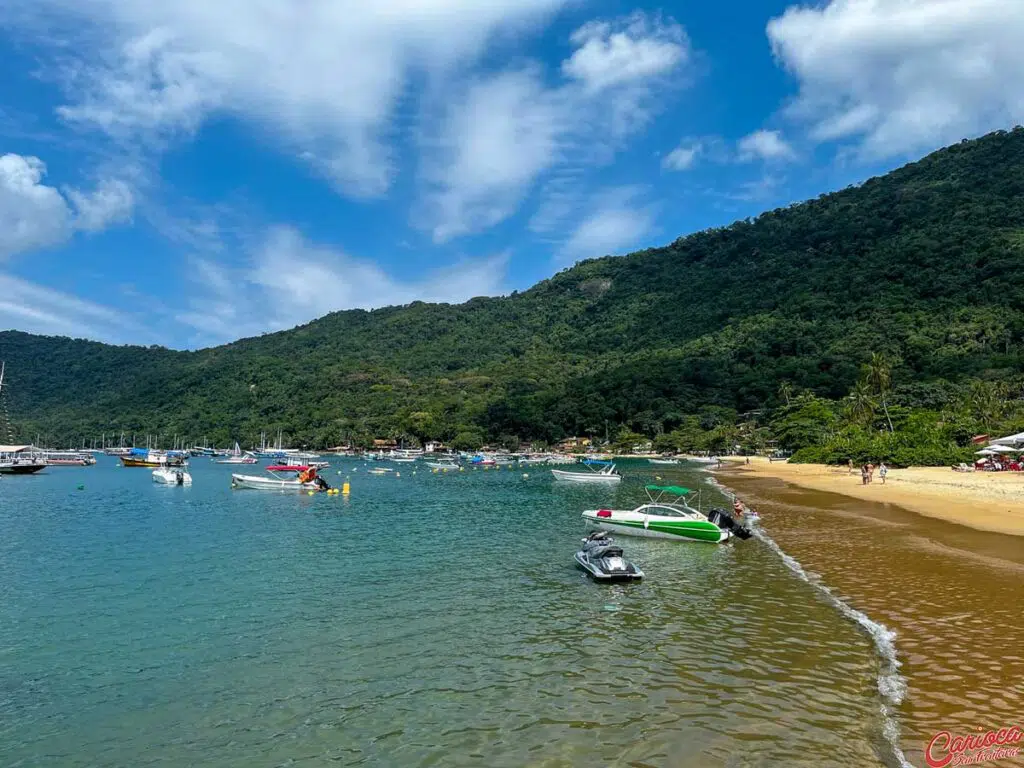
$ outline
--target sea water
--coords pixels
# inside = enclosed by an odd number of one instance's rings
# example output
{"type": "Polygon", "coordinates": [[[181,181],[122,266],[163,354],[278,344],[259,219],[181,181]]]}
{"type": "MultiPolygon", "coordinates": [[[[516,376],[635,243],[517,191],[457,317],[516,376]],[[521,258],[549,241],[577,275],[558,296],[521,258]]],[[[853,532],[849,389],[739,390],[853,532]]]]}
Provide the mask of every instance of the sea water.
{"type": "MultiPolygon", "coordinates": [[[[335,485],[350,479],[351,497],[230,489],[230,472],[259,473],[261,469],[191,461],[192,487],[157,486],[146,469],[125,469],[103,456],[94,468],[50,468],[40,475],[0,479],[0,765],[9,766],[675,766],[892,765],[877,680],[881,663],[874,639],[756,538],[720,546],[619,537],[618,542],[647,575],[642,584],[596,585],[575,567],[572,556],[586,530],[580,512],[595,507],[633,508],[644,499],[643,485],[655,478],[700,488],[703,475],[691,469],[628,464],[617,489],[557,484],[543,467],[432,473],[424,465],[397,465],[390,476],[371,476],[363,462],[335,460],[324,475],[335,485]]],[[[725,502],[706,487],[702,505],[725,502]]]]}

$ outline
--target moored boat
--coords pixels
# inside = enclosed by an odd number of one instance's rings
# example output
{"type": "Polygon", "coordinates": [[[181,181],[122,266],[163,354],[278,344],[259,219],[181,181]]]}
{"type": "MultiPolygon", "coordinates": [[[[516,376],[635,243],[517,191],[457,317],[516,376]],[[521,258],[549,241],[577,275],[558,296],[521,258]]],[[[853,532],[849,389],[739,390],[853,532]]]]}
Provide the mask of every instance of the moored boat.
{"type": "Polygon", "coordinates": [[[36,473],[46,468],[47,464],[44,458],[30,446],[0,446],[0,474],[28,475],[36,473]]]}
{"type": "Polygon", "coordinates": [[[154,470],[152,474],[154,482],[162,484],[171,485],[188,486],[192,485],[192,477],[187,471],[180,469],[163,468],[154,470]]]}
{"type": "Polygon", "coordinates": [[[649,463],[656,465],[677,465],[680,463],[678,459],[666,458],[662,458],[658,459],[654,458],[648,458],[649,463]]]}
{"type": "Polygon", "coordinates": [[[596,580],[606,582],[641,580],[644,575],[642,570],[624,558],[622,549],[614,544],[606,531],[598,531],[589,535],[582,540],[582,549],[576,552],[574,558],[577,564],[596,580]]]}
{"type": "Polygon", "coordinates": [[[182,467],[187,465],[187,457],[184,453],[177,451],[159,451],[143,449],[131,449],[130,454],[120,456],[123,467],[140,468],[182,467]]]}
{"type": "Polygon", "coordinates": [[[625,535],[674,540],[716,543],[726,542],[736,533],[742,538],[749,536],[749,532],[731,520],[727,522],[716,514],[713,518],[721,522],[717,525],[709,516],[690,506],[683,500],[692,491],[676,486],[651,486],[646,487],[650,502],[631,510],[613,510],[609,509],[587,510],[582,513],[583,518],[599,529],[625,535]],[[674,497],[673,501],[662,501],[666,497],[674,497]],[[736,528],[744,531],[741,536],[736,528]]]}
{"type": "Polygon", "coordinates": [[[558,470],[550,470],[556,480],[584,483],[619,483],[623,478],[617,471],[614,463],[603,461],[592,460],[583,462],[586,467],[603,466],[601,470],[590,469],[585,472],[558,470]]]}
{"type": "Polygon", "coordinates": [[[316,481],[304,482],[297,479],[285,479],[276,477],[232,474],[232,488],[241,489],[296,491],[322,490],[316,481]]]}
{"type": "Polygon", "coordinates": [[[258,463],[256,457],[248,453],[243,453],[239,445],[236,441],[233,451],[228,455],[215,461],[219,464],[226,464],[245,465],[258,463]]]}

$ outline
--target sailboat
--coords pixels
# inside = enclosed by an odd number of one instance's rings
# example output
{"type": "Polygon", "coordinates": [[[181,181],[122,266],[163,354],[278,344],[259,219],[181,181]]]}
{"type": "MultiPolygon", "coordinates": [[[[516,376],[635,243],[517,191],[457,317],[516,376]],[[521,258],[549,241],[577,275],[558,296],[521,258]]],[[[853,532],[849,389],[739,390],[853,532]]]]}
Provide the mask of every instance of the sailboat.
{"type": "Polygon", "coordinates": [[[226,457],[215,461],[219,464],[230,464],[234,465],[243,464],[253,464],[257,463],[257,459],[253,456],[247,453],[242,452],[238,442],[236,442],[233,451],[226,457]]]}

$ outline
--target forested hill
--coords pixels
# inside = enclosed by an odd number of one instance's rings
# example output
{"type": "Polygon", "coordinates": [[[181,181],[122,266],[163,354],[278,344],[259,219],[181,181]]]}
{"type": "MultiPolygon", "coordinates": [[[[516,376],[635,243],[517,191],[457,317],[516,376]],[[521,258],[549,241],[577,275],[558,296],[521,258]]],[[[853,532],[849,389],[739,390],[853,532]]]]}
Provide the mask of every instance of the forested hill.
{"type": "Polygon", "coordinates": [[[372,311],[340,311],[295,329],[196,352],[127,347],[9,332],[0,334],[0,357],[8,362],[10,417],[25,438],[40,432],[56,443],[120,430],[249,443],[262,431],[283,430],[294,444],[333,445],[347,437],[407,435],[467,442],[505,436],[550,440],[625,426],[649,436],[678,427],[689,413],[713,421],[780,404],[780,388],[836,399],[846,397],[873,352],[894,360],[892,398],[907,405],[940,408],[975,379],[1014,381],[1021,371],[1024,324],[1024,131],[1020,128],[957,144],[865,184],[722,228],[691,235],[662,248],[584,262],[522,293],[500,298],[477,298],[459,306],[415,304],[372,311]]]}

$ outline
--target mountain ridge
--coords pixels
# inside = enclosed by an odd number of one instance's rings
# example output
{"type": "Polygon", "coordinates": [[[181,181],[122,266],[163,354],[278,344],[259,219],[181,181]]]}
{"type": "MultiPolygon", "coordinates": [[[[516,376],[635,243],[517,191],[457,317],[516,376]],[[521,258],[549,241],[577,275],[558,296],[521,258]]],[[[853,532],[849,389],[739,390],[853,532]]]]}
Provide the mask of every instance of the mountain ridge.
{"type": "Polygon", "coordinates": [[[30,434],[39,431],[63,442],[110,431],[208,436],[223,443],[281,429],[299,443],[334,445],[348,437],[395,436],[490,439],[513,437],[553,440],[570,432],[604,432],[608,423],[651,435],[674,428],[686,414],[747,411],[777,404],[780,381],[831,398],[844,398],[871,352],[883,352],[898,361],[893,377],[904,390],[956,388],[973,377],[1010,380],[1021,370],[1024,227],[1024,132],[1019,127],[948,147],[883,176],[843,190],[631,254],[586,260],[527,289],[504,297],[478,297],[458,305],[417,303],[371,310],[342,310],[293,328],[191,352],[0,332],[0,354],[11,366],[11,418],[30,434]]]}

